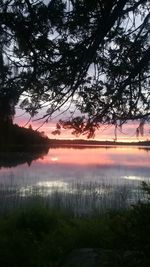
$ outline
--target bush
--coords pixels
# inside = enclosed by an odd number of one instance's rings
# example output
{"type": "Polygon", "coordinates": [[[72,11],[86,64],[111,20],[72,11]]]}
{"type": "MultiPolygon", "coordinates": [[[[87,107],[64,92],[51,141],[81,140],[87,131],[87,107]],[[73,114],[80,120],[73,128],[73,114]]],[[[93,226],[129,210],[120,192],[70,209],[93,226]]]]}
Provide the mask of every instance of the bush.
{"type": "Polygon", "coordinates": [[[105,261],[109,264],[103,266],[112,266],[111,263],[117,259],[115,266],[137,267],[141,266],[145,267],[150,266],[149,254],[150,246],[150,203],[144,204],[139,203],[135,206],[132,209],[120,212],[114,212],[99,216],[75,218],[70,215],[44,208],[41,206],[38,207],[25,209],[7,216],[0,219],[0,267],[26,267],[52,267],[63,266],[63,262],[67,258],[69,253],[74,249],[87,248],[97,248],[104,252],[105,261]],[[110,253],[105,253],[108,249],[110,253]]]}
{"type": "Polygon", "coordinates": [[[40,208],[35,209],[27,210],[5,218],[1,219],[0,226],[0,266],[3,267],[12,266],[10,267],[39,266],[56,266],[66,253],[73,247],[74,240],[74,230],[69,221],[66,220],[66,216],[44,209],[40,208]]]}

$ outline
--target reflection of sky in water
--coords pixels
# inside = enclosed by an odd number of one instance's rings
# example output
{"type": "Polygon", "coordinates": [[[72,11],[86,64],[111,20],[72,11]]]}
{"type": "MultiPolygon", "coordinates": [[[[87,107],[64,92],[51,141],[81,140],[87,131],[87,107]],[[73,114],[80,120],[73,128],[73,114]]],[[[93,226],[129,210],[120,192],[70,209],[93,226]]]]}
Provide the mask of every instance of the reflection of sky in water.
{"type": "Polygon", "coordinates": [[[26,164],[20,165],[14,168],[1,168],[0,173],[0,183],[11,184],[33,185],[34,184],[39,185],[43,183],[50,185],[50,182],[54,181],[58,184],[63,183],[71,183],[72,181],[83,182],[89,182],[87,181],[106,183],[110,184],[117,183],[121,183],[119,184],[138,182],[142,180],[147,180],[150,176],[150,152],[143,149],[123,147],[118,148],[100,148],[68,149],[64,148],[54,149],[50,149],[48,154],[42,159],[37,160],[33,161],[30,167],[26,164]]]}

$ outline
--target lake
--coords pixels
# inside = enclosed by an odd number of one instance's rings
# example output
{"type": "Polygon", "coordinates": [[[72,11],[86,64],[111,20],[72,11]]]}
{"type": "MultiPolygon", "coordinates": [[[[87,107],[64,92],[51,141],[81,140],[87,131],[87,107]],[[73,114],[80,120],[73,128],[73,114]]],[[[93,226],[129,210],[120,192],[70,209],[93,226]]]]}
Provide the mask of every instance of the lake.
{"type": "MultiPolygon", "coordinates": [[[[58,195],[65,194],[66,201],[68,201],[68,193],[72,200],[75,196],[81,199],[82,203],[84,202],[88,195],[89,198],[97,197],[96,202],[96,206],[98,206],[98,200],[106,203],[106,194],[109,201],[108,208],[114,200],[116,206],[116,202],[123,200],[123,203],[126,204],[139,199],[139,190],[142,181],[148,182],[150,177],[150,149],[146,147],[93,147],[78,146],[70,148],[51,148],[44,153],[43,152],[39,158],[33,156],[29,158],[27,156],[25,161],[19,159],[24,158],[21,152],[16,158],[16,154],[6,155],[1,154],[1,163],[0,176],[1,196],[3,192],[3,196],[0,201],[7,201],[17,194],[22,199],[28,196],[28,197],[36,193],[49,197],[57,193],[57,203],[58,201],[58,195]],[[9,159],[9,165],[4,161],[9,159]],[[17,165],[17,157],[19,160],[17,165]]],[[[59,198],[59,202],[63,202],[59,198]]],[[[91,205],[87,201],[86,204],[91,205]]]]}

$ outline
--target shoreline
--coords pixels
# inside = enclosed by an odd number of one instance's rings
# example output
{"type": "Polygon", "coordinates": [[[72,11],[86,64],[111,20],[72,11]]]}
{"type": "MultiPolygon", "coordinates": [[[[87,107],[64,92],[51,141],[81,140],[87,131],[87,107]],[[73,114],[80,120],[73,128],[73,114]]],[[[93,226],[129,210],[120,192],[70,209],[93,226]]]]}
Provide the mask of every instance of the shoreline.
{"type": "Polygon", "coordinates": [[[104,141],[100,141],[78,140],[71,140],[49,139],[49,143],[50,147],[89,147],[87,148],[94,147],[100,148],[125,147],[133,147],[150,148],[150,141],[146,141],[132,142],[131,143],[127,142],[120,142],[104,141]]]}

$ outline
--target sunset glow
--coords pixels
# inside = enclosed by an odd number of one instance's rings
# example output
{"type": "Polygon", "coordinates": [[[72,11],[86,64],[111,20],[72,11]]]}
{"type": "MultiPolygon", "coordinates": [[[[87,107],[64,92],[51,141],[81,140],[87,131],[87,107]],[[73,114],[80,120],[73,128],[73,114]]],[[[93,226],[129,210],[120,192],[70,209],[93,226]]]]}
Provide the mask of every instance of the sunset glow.
{"type": "Polygon", "coordinates": [[[44,165],[50,165],[55,164],[62,165],[60,164],[67,165],[90,166],[94,165],[97,166],[117,166],[121,165],[126,166],[130,168],[149,167],[150,157],[150,153],[146,154],[141,151],[139,156],[139,150],[138,148],[128,147],[107,148],[84,148],[84,145],[82,149],[71,149],[73,148],[68,149],[66,148],[50,149],[48,155],[44,156],[44,160],[40,159],[38,161],[39,164],[44,165]]]}
{"type": "MultiPolygon", "coordinates": [[[[44,132],[49,138],[54,139],[56,138],[61,139],[86,139],[86,136],[80,135],[82,136],[77,137],[73,135],[72,135],[71,131],[62,129],[62,131],[61,135],[53,135],[51,131],[55,131],[56,121],[51,121],[47,123],[46,123],[41,127],[39,126],[41,126],[43,122],[41,121],[35,121],[34,119],[30,121],[27,125],[25,124],[27,123],[29,118],[27,114],[24,114],[24,116],[19,117],[16,115],[14,122],[15,123],[19,124],[21,126],[29,127],[29,125],[32,125],[32,127],[35,131],[38,127],[40,132],[44,132]]],[[[148,140],[150,139],[150,127],[148,123],[144,126],[144,137],[140,136],[138,139],[136,136],[136,128],[138,127],[139,123],[140,122],[129,122],[123,126],[122,131],[118,129],[117,135],[117,139],[118,141],[127,142],[134,142],[148,140]]],[[[115,137],[114,130],[114,126],[102,126],[95,134],[94,140],[109,141],[113,141],[115,137]]]]}

